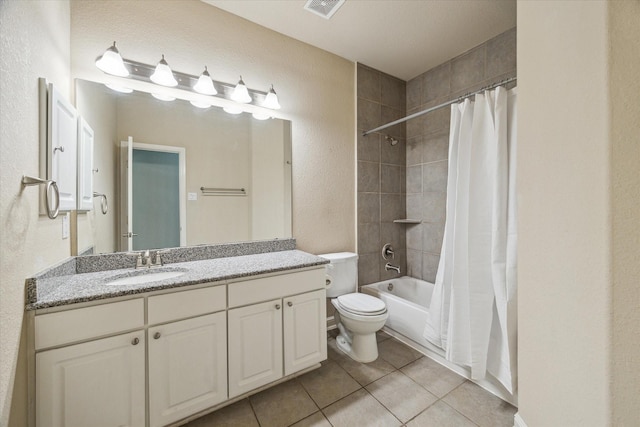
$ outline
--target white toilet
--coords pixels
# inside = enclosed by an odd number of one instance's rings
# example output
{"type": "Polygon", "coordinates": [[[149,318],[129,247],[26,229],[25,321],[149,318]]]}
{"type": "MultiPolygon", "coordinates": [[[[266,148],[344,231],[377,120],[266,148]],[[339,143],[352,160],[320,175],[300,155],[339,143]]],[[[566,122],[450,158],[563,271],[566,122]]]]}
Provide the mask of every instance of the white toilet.
{"type": "Polygon", "coordinates": [[[357,267],[358,255],[350,252],[335,253],[318,255],[331,261],[327,268],[327,273],[331,279],[331,284],[327,289],[327,294],[336,310],[334,317],[340,333],[336,339],[338,348],[355,360],[366,363],[376,360],[378,355],[376,332],[383,327],[388,316],[385,302],[375,297],[361,293],[357,293],[357,267]]]}

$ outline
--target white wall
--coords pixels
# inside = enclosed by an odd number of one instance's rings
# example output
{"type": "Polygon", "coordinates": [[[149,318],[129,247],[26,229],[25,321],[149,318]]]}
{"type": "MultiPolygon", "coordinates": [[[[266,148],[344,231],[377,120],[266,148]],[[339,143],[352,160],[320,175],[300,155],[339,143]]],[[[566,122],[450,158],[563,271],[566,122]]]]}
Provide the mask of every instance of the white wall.
{"type": "Polygon", "coordinates": [[[0,248],[0,426],[8,425],[10,414],[16,425],[23,425],[26,398],[25,383],[25,355],[21,354],[22,360],[18,361],[19,347],[24,308],[24,282],[27,277],[69,256],[70,252],[69,239],[61,240],[61,218],[54,220],[39,216],[38,190],[34,188],[22,190],[20,182],[23,174],[39,176],[38,77],[45,77],[57,86],[62,94],[69,95],[70,81],[70,10],[68,1],[1,1],[0,6],[0,38],[1,42],[0,69],[0,225],[1,229],[0,248]],[[12,413],[12,395],[16,397],[12,413]],[[14,393],[14,379],[17,386],[14,393]]]}
{"type": "Polygon", "coordinates": [[[638,94],[637,71],[640,67],[639,41],[640,2],[540,2],[518,1],[519,179],[519,413],[528,426],[587,426],[636,425],[639,403],[638,335],[640,324],[638,279],[640,198],[639,194],[638,94]]]}
{"type": "Polygon", "coordinates": [[[173,69],[191,74],[199,74],[206,63],[213,79],[234,83],[241,73],[249,88],[267,90],[272,82],[279,95],[284,118],[292,121],[293,159],[293,234],[302,250],[317,253],[355,249],[355,111],[354,64],[336,56],[256,25],[201,2],[192,0],[152,2],[124,2],[74,1],[71,8],[72,70],[74,77],[97,81],[106,79],[93,62],[115,39],[123,57],[154,65],[163,53],[173,69]]]}
{"type": "Polygon", "coordinates": [[[640,1],[617,1],[609,3],[609,88],[611,100],[609,107],[611,150],[610,162],[611,166],[612,272],[612,339],[611,372],[612,424],[618,426],[638,424],[640,417],[640,208],[640,78],[640,1]]]}

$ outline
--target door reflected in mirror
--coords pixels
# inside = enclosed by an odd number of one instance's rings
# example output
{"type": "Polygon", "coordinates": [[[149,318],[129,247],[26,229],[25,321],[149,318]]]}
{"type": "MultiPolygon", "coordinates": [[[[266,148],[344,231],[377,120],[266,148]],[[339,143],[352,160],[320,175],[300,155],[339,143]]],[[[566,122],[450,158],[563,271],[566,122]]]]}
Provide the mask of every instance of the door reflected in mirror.
{"type": "Polygon", "coordinates": [[[278,119],[259,121],[247,114],[231,115],[216,107],[205,109],[198,108],[183,100],[161,101],[146,93],[136,92],[129,94],[117,93],[99,83],[76,80],[76,107],[95,132],[93,190],[107,195],[110,208],[105,216],[100,212],[100,199],[94,199],[94,209],[88,213],[77,212],[77,247],[79,252],[97,253],[233,242],[291,237],[291,122],[278,119]]]}

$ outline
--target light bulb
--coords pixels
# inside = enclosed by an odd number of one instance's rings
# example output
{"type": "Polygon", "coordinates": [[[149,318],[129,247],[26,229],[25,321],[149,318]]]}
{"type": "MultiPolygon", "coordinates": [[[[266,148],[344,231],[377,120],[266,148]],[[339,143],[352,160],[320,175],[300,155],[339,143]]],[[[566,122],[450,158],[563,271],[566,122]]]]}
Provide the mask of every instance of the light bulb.
{"type": "Polygon", "coordinates": [[[240,114],[243,112],[243,109],[239,107],[235,106],[227,106],[223,107],[223,110],[229,114],[235,115],[240,114]]]}
{"type": "Polygon", "coordinates": [[[276,110],[281,108],[280,104],[279,104],[277,95],[272,84],[271,88],[268,93],[263,104],[263,106],[267,108],[276,110]]]}
{"type": "Polygon", "coordinates": [[[111,46],[106,50],[104,54],[96,59],[95,64],[99,69],[105,73],[121,77],[126,77],[130,74],[125,66],[114,41],[113,46],[111,46]]]}
{"type": "Polygon", "coordinates": [[[157,99],[163,101],[174,101],[176,98],[172,96],[164,94],[158,93],[151,93],[152,96],[157,99]]]}
{"type": "Polygon", "coordinates": [[[163,86],[174,87],[178,85],[178,83],[174,77],[172,71],[164,58],[162,54],[162,58],[157,65],[154,72],[150,77],[151,81],[155,83],[163,86]]]}
{"type": "Polygon", "coordinates": [[[215,88],[212,80],[205,65],[205,69],[200,76],[197,83],[192,87],[196,92],[207,95],[216,95],[217,91],[215,88]]]}
{"type": "Polygon", "coordinates": [[[190,104],[198,108],[205,109],[210,108],[212,105],[208,103],[199,101],[195,101],[193,100],[189,102],[192,103],[190,104]]]}
{"type": "Polygon", "coordinates": [[[252,115],[254,119],[262,121],[265,120],[269,119],[271,117],[269,114],[265,113],[260,113],[256,112],[252,114],[252,115]]]}
{"type": "Polygon", "coordinates": [[[105,86],[114,91],[127,94],[133,92],[133,90],[129,88],[114,84],[110,83],[105,83],[105,86]]]}
{"type": "Polygon", "coordinates": [[[249,103],[252,99],[248,92],[248,90],[243,80],[241,75],[240,79],[233,91],[231,95],[231,99],[239,103],[249,103]]]}

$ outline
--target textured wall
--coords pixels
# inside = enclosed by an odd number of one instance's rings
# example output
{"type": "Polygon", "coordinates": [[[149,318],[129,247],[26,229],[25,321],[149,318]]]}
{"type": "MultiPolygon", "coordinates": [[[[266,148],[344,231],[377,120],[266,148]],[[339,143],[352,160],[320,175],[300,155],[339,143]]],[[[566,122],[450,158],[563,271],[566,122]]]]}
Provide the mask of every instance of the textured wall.
{"type": "Polygon", "coordinates": [[[371,283],[396,276],[395,271],[386,271],[384,267],[386,263],[381,256],[381,249],[385,243],[391,243],[396,252],[396,257],[390,263],[400,266],[403,276],[406,271],[404,225],[393,223],[395,219],[406,218],[404,197],[405,147],[405,125],[401,124],[363,137],[363,132],[405,116],[405,82],[396,78],[360,64],[357,68],[357,122],[358,134],[357,151],[358,243],[359,265],[359,285],[371,283]],[[390,136],[397,138],[398,142],[394,147],[384,138],[390,136]]]}
{"type": "Polygon", "coordinates": [[[259,26],[198,1],[189,0],[153,2],[130,2],[72,1],[71,47],[73,76],[98,81],[105,77],[94,65],[94,61],[114,39],[124,57],[154,65],[163,53],[174,70],[198,75],[206,63],[213,79],[234,83],[241,73],[248,87],[266,90],[272,82],[281,100],[283,117],[292,121],[293,159],[293,233],[300,249],[316,253],[355,250],[355,99],[354,64],[341,58],[259,26]]]}
{"type": "Polygon", "coordinates": [[[640,2],[609,2],[610,49],[609,53],[610,71],[609,89],[610,93],[611,140],[612,236],[612,268],[613,272],[612,311],[613,315],[612,370],[613,425],[632,425],[638,422],[640,407],[640,338],[640,218],[640,101],[640,81],[638,77],[640,64],[640,2]]]}
{"type": "MultiPolygon", "coordinates": [[[[518,253],[519,414],[529,426],[611,426],[611,297],[612,291],[611,268],[611,141],[609,133],[608,53],[607,2],[539,2],[519,1],[518,6],[518,160],[519,244],[518,253]]],[[[638,171],[636,158],[635,171],[623,170],[622,174],[630,177],[638,171]]],[[[614,425],[632,425],[637,423],[637,405],[635,422],[614,425]]]]}
{"type": "MultiPolygon", "coordinates": [[[[409,218],[421,220],[421,224],[407,226],[406,238],[407,254],[407,273],[412,276],[434,283],[439,262],[444,230],[447,183],[450,107],[445,107],[407,122],[406,169],[406,198],[407,214],[409,218]]],[[[513,28],[442,64],[410,80],[407,84],[407,115],[454,99],[485,86],[516,75],[516,29],[513,28]]]]}
{"type": "Polygon", "coordinates": [[[70,255],[69,239],[61,240],[61,218],[54,220],[39,216],[38,190],[34,188],[22,190],[20,182],[23,174],[39,176],[38,76],[44,77],[57,86],[61,93],[68,96],[70,84],[69,47],[69,3],[65,1],[1,1],[0,6],[0,38],[1,42],[0,69],[0,190],[0,273],[0,426],[7,426],[10,415],[15,425],[25,425],[26,378],[24,359],[18,362],[19,347],[24,308],[24,279],[70,255]]]}

